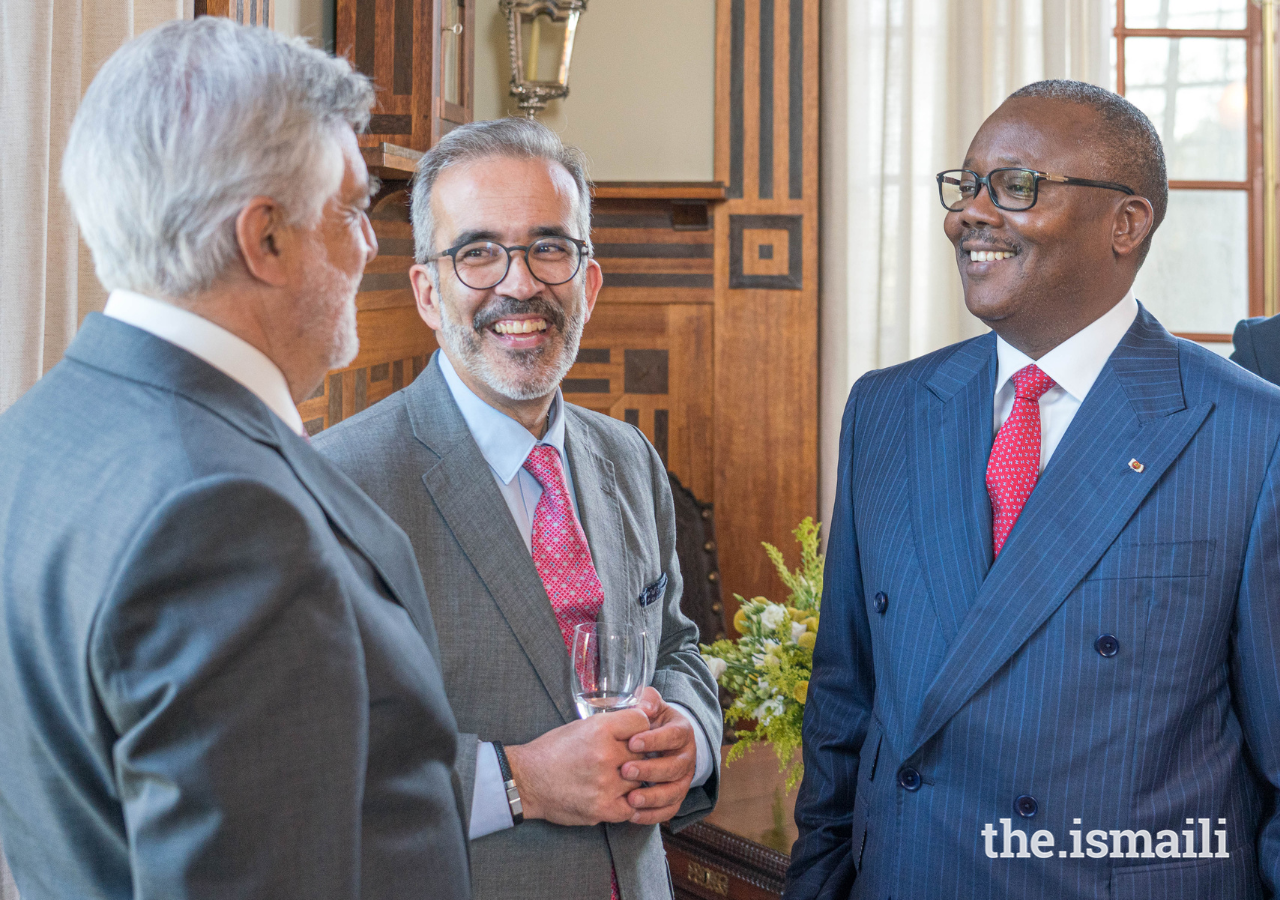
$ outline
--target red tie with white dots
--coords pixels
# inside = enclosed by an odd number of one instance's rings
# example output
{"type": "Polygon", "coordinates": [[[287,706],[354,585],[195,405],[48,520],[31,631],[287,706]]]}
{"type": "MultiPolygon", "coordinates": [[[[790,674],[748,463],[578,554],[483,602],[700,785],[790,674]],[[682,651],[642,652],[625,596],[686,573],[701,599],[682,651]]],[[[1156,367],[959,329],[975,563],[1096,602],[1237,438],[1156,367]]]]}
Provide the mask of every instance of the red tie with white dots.
{"type": "Polygon", "coordinates": [[[1055,386],[1055,382],[1035,365],[1031,363],[1011,376],[1015,391],[1015,399],[1010,413],[997,434],[989,459],[986,481],[993,512],[993,557],[998,556],[1038,480],[1042,438],[1039,401],[1042,395],[1055,386]]]}
{"type": "MultiPolygon", "coordinates": [[[[523,466],[539,483],[543,492],[535,508],[531,540],[533,561],[546,590],[567,648],[571,651],[575,625],[596,621],[604,600],[603,591],[585,534],[573,511],[558,451],[550,445],[538,445],[532,449],[523,466]]],[[[620,900],[620,893],[615,873],[611,870],[611,900],[620,900]]]]}

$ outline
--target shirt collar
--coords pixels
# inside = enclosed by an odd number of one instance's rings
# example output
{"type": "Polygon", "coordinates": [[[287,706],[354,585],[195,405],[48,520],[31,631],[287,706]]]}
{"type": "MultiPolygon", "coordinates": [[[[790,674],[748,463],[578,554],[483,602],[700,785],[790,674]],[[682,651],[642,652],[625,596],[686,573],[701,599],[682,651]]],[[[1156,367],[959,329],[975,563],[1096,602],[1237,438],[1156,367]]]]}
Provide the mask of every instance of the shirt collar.
{"type": "Polygon", "coordinates": [[[1131,289],[1117,304],[1096,320],[1048,352],[1038,360],[1033,360],[997,336],[998,373],[996,387],[997,394],[1008,383],[1012,375],[1027,365],[1034,363],[1060,387],[1078,401],[1082,402],[1113,352],[1136,319],[1139,307],[1131,289]]]}
{"type": "Polygon", "coordinates": [[[460,378],[443,349],[437,357],[442,374],[461,413],[486,462],[504,484],[509,484],[518,474],[532,449],[539,444],[553,446],[560,455],[562,465],[567,469],[565,450],[565,417],[563,413],[563,399],[561,391],[557,387],[549,412],[548,426],[542,439],[538,440],[519,422],[491,406],[475,394],[460,378]]]}
{"type": "Polygon", "coordinates": [[[172,304],[130,291],[117,289],[111,292],[103,312],[108,316],[138,328],[179,347],[196,356],[239,383],[252,393],[296,433],[304,435],[305,429],[289,390],[287,380],[277,365],[265,354],[233,333],[194,313],[172,304]]]}

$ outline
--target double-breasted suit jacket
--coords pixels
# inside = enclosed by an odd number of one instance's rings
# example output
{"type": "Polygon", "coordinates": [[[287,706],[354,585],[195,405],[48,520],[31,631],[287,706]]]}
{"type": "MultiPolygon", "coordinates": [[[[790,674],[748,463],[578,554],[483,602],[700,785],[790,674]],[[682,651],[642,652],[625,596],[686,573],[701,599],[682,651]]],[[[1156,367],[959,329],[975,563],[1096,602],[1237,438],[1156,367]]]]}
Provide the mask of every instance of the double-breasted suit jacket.
{"type": "MultiPolygon", "coordinates": [[[[498,486],[434,359],[412,385],[319,435],[315,446],[355,480],[406,531],[419,557],[434,619],[439,629],[446,690],[462,731],[457,768],[466,798],[472,797],[478,741],[522,744],[575,719],[568,652],[542,582],[498,486]]],[[[714,683],[698,653],[696,628],[679,610],[682,582],[675,549],[674,514],[667,475],[658,455],[634,426],[565,403],[567,453],[582,524],[604,592],[602,618],[637,622],[659,640],[648,642],[653,686],[666,698],[691,710],[715,749],[719,746],[722,726],[714,683]],[[647,589],[666,577],[666,590],[659,597],[647,589]]],[[[473,841],[473,882],[476,898],[607,898],[611,859],[624,900],[670,897],[671,891],[659,829],[625,824],[569,828],[540,821],[530,821],[473,841]]],[[[706,814],[714,804],[719,777],[715,773],[703,787],[691,789],[674,824],[677,828],[706,814]]]]}
{"type": "Polygon", "coordinates": [[[998,559],[993,564],[991,510],[983,479],[993,440],[995,336],[990,334],[861,378],[850,394],[843,423],[838,491],[829,542],[822,614],[804,727],[806,773],[796,812],[800,833],[790,868],[789,898],[1237,898],[1262,898],[1280,876],[1280,828],[1274,801],[1280,763],[1280,392],[1201,347],[1171,337],[1144,308],[1102,370],[1044,471],[998,559]],[[1182,855],[1174,857],[1153,852],[1161,831],[1177,832],[1182,855]],[[1033,852],[1018,842],[1042,829],[1053,837],[1033,852]],[[1203,831],[1225,831],[1203,855],[1203,831]],[[1106,850],[1100,858],[1087,839],[1096,829],[1106,850]],[[993,859],[982,831],[994,827],[993,859]],[[1182,830],[1195,831],[1190,859],[1182,830]]]}

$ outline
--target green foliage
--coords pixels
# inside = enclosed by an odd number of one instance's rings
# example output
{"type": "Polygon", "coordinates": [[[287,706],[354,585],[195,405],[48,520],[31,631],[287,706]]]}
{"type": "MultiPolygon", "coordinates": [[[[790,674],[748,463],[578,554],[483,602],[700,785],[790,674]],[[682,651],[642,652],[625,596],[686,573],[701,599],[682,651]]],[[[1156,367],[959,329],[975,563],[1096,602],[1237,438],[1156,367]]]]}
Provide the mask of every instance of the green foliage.
{"type": "Polygon", "coordinates": [[[813,648],[818,628],[821,599],[823,558],[819,551],[820,525],[807,516],[793,532],[801,550],[800,567],[790,571],[780,550],[766,542],[762,545],[790,593],[786,605],[774,603],[761,596],[749,600],[734,594],[741,607],[732,624],[741,636],[734,640],[722,640],[700,647],[719,683],[735,698],[725,713],[726,725],[755,723],[752,729],[739,731],[728,756],[729,763],[741,757],[749,747],[761,742],[773,745],[789,791],[803,774],[803,765],[794,752],[800,748],[803,711],[812,670],[813,648]]]}

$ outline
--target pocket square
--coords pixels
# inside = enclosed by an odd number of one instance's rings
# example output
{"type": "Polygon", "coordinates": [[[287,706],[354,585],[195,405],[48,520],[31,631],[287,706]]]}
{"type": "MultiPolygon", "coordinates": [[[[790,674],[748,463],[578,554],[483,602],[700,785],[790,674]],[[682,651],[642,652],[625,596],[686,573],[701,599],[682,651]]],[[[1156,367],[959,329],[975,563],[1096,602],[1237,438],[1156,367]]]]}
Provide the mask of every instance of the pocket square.
{"type": "Polygon", "coordinates": [[[643,589],[639,596],[638,601],[639,605],[643,607],[647,607],[664,595],[668,582],[667,576],[664,573],[659,579],[643,589]]]}

